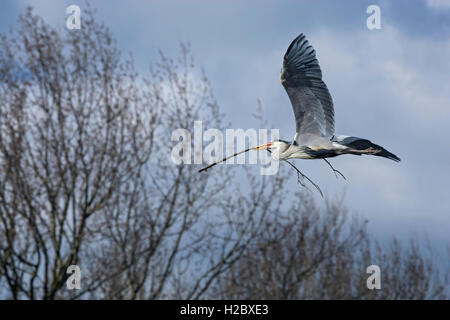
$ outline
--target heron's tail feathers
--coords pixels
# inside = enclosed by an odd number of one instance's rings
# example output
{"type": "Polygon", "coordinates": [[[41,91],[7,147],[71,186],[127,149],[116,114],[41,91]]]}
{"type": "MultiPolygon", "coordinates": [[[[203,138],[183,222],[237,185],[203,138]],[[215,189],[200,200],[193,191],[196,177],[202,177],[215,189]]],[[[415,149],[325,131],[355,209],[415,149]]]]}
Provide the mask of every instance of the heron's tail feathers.
{"type": "Polygon", "coordinates": [[[368,154],[383,157],[399,162],[401,159],[394,154],[390,152],[382,147],[373,143],[369,140],[356,137],[348,136],[334,136],[330,141],[336,142],[349,148],[344,153],[357,154],[355,155],[368,154]]]}

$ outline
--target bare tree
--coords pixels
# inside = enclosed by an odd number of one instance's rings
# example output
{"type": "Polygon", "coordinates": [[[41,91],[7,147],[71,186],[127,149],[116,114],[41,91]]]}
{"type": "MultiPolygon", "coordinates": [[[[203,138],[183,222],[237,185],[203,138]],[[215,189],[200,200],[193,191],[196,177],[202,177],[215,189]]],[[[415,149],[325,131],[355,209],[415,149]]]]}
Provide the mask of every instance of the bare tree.
{"type": "Polygon", "coordinates": [[[449,271],[448,258],[436,260],[430,247],[421,246],[417,237],[407,245],[402,245],[396,238],[382,247],[368,235],[365,229],[365,223],[354,217],[350,218],[344,206],[338,202],[326,206],[325,210],[320,210],[303,199],[298,202],[296,210],[266,220],[261,238],[255,241],[253,246],[247,248],[242,258],[220,277],[211,290],[212,296],[224,299],[449,299],[449,271]],[[381,270],[381,289],[368,290],[367,283],[370,274],[366,273],[367,266],[378,265],[381,270]]]}
{"type": "Polygon", "coordinates": [[[67,266],[80,263],[80,255],[84,247],[96,240],[89,225],[96,215],[104,211],[122,187],[137,176],[150,155],[158,110],[148,107],[145,95],[137,86],[136,74],[130,61],[121,62],[108,29],[92,21],[92,16],[85,20],[85,27],[78,32],[66,33],[64,38],[29,9],[19,19],[20,29],[16,38],[3,36],[1,48],[2,81],[0,85],[1,102],[0,135],[1,190],[0,195],[0,232],[5,239],[0,250],[0,264],[13,298],[54,298],[65,283],[67,266]]]}
{"type": "Polygon", "coordinates": [[[246,195],[236,192],[230,183],[231,173],[220,168],[210,175],[198,175],[196,166],[171,164],[171,132],[178,128],[191,128],[194,120],[202,119],[204,125],[220,128],[218,109],[207,78],[195,70],[188,46],[182,46],[180,58],[174,61],[161,55],[147,78],[138,75],[131,60],[122,59],[107,28],[95,22],[90,12],[85,12],[82,30],[60,33],[48,25],[29,8],[19,19],[20,28],[17,36],[3,36],[0,50],[1,78],[0,161],[1,169],[0,202],[0,276],[12,298],[42,299],[92,297],[106,298],[151,299],[170,297],[199,298],[217,277],[237,260],[256,232],[267,211],[277,209],[268,200],[268,194],[280,192],[281,177],[276,179],[270,188],[249,176],[252,192],[246,195]],[[82,290],[69,292],[65,287],[67,266],[79,264],[83,275],[82,290]]]}

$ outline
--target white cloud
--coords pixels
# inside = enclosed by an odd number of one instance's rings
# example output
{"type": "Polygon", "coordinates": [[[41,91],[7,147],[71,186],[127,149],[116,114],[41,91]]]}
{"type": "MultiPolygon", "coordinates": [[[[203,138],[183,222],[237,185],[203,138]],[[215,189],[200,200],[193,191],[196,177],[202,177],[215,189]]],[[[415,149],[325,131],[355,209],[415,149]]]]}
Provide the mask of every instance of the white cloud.
{"type": "Polygon", "coordinates": [[[339,120],[339,112],[347,112],[349,108],[355,108],[352,112],[358,112],[382,119],[395,112],[405,121],[409,123],[417,123],[423,128],[434,128],[450,118],[448,79],[450,72],[450,40],[439,40],[413,36],[402,33],[392,26],[382,28],[380,32],[363,31],[352,34],[332,34],[326,29],[310,36],[315,45],[326,81],[335,100],[336,115],[339,120]],[[369,105],[374,105],[373,100],[379,102],[375,110],[363,109],[369,105]],[[339,102],[347,104],[339,106],[339,102]]]}

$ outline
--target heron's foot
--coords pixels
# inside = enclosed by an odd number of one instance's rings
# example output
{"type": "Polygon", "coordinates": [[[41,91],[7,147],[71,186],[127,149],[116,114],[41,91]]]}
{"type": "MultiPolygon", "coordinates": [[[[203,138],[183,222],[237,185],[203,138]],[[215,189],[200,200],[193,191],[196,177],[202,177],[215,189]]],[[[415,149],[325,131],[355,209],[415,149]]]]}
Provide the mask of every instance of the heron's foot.
{"type": "Polygon", "coordinates": [[[302,180],[303,179],[305,179],[309,181],[319,192],[323,199],[324,196],[319,186],[315,183],[307,176],[300,171],[297,167],[287,160],[283,160],[285,161],[296,170],[297,174],[298,182],[301,186],[305,188],[309,191],[311,191],[302,180]]]}
{"type": "Polygon", "coordinates": [[[323,160],[328,164],[333,171],[335,175],[336,178],[338,178],[338,177],[337,173],[338,174],[345,180],[346,180],[346,177],[338,170],[334,168],[328,160],[324,158],[323,160]]]}

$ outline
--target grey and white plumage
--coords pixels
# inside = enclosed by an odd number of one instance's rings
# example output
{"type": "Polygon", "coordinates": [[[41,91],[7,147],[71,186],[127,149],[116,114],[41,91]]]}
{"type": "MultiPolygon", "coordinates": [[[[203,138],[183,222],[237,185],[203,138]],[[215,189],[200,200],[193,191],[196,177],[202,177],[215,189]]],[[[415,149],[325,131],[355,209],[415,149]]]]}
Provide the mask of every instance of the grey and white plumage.
{"type": "Polygon", "coordinates": [[[274,158],[282,160],[295,158],[308,159],[323,159],[344,154],[360,155],[365,154],[384,157],[396,161],[401,161],[398,157],[380,146],[362,138],[334,134],[334,112],[333,101],[326,85],[322,79],[322,73],[314,50],[304,35],[301,34],[293,40],[284,56],[281,72],[281,82],[287,92],[293,108],[296,125],[296,134],[292,142],[277,140],[257,147],[258,150],[265,149],[270,149],[274,158]]]}

